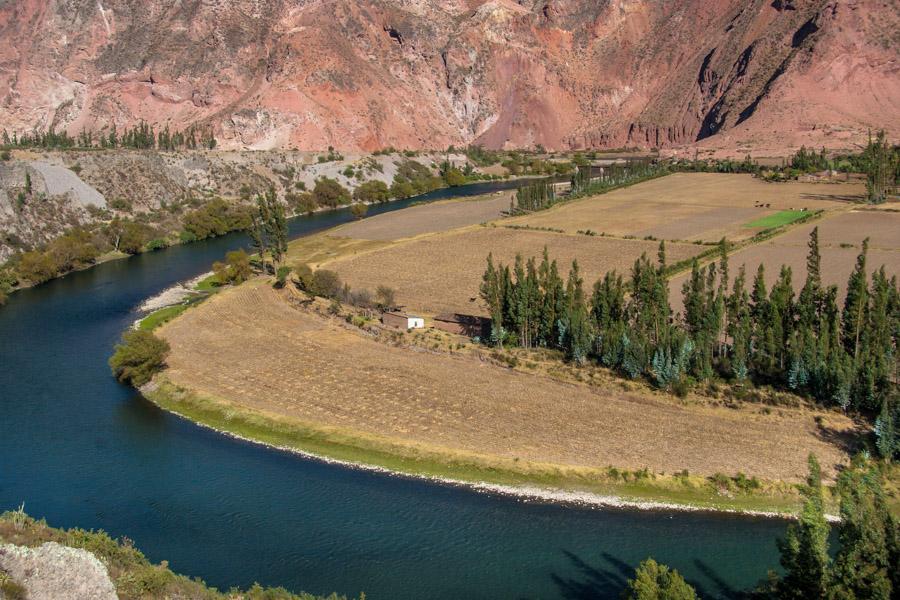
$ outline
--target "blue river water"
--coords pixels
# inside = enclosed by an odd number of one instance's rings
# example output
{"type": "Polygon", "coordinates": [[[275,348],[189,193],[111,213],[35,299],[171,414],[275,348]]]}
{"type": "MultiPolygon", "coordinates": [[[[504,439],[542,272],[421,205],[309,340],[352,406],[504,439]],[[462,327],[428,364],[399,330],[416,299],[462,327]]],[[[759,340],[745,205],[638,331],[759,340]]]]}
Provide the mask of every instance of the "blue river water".
{"type": "MultiPolygon", "coordinates": [[[[595,509],[532,502],[326,464],[224,437],[167,414],[113,379],[105,362],[121,332],[136,318],[135,307],[164,288],[205,271],[228,250],[249,245],[242,233],[111,262],[14,294],[0,313],[0,511],[25,503],[28,512],[56,526],[103,529],[115,536],[129,536],[153,561],[168,560],[173,569],[222,588],[260,583],[319,593],[366,594],[371,600],[513,598],[571,599],[617,597],[635,565],[649,555],[680,570],[705,597],[735,597],[777,566],[776,538],[784,533],[784,521],[711,514],[595,509]]],[[[294,218],[290,223],[293,238],[351,220],[347,210],[294,218]]],[[[476,185],[370,208],[370,214],[402,208],[412,202],[514,187],[515,182],[476,185]]]]}

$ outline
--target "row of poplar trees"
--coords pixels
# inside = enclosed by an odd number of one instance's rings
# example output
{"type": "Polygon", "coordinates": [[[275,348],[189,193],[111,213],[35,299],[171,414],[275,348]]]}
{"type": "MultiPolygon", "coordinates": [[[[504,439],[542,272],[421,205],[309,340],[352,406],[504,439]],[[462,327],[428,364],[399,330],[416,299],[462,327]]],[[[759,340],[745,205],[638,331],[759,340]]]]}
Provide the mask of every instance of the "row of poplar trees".
{"type": "MultiPolygon", "coordinates": [[[[676,316],[670,305],[665,243],[661,242],[655,264],[644,254],[633,265],[629,282],[613,270],[596,282],[589,297],[576,260],[565,281],[545,249],[542,260],[516,258],[514,265],[496,265],[489,255],[480,291],[493,319],[490,344],[556,348],[578,364],[591,359],[632,378],[645,377],[664,390],[691,380],[707,381],[717,377],[775,384],[809,396],[825,404],[883,414],[884,428],[894,431],[893,422],[900,422],[895,397],[898,370],[897,349],[900,338],[900,293],[896,277],[888,279],[883,266],[867,276],[868,240],[863,243],[841,307],[836,286],[823,285],[817,228],[810,233],[806,281],[796,294],[790,267],[782,266],[775,284],[768,290],[762,264],[750,283],[742,266],[732,280],[725,241],[719,243],[719,259],[702,268],[696,259],[682,289],[684,309],[676,316]]],[[[898,447],[891,432],[890,451],[898,447]]]]}

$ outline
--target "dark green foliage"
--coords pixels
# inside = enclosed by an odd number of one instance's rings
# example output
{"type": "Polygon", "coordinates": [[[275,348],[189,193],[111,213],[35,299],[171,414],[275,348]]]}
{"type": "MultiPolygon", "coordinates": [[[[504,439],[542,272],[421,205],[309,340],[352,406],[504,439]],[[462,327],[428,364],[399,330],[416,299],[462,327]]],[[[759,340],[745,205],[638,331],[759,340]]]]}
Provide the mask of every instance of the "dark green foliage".
{"type": "Polygon", "coordinates": [[[304,285],[303,289],[312,296],[334,299],[338,297],[342,291],[342,283],[338,274],[334,271],[323,269],[319,269],[312,273],[308,279],[301,279],[301,284],[304,285]]]}
{"type": "Polygon", "coordinates": [[[542,210],[551,206],[556,202],[556,197],[554,185],[552,183],[544,181],[521,187],[516,191],[516,211],[527,212],[542,210]]]}
{"type": "Polygon", "coordinates": [[[139,387],[150,381],[153,375],[164,367],[166,357],[170,349],[169,344],[148,331],[138,330],[129,330],[122,335],[121,342],[116,345],[115,352],[108,361],[113,373],[120,382],[139,387]]]}
{"type": "Polygon", "coordinates": [[[323,177],[316,181],[316,184],[312,192],[313,198],[318,206],[333,208],[351,203],[351,197],[350,192],[334,179],[323,177]]]}
{"type": "Polygon", "coordinates": [[[879,466],[863,457],[855,458],[851,466],[840,473],[837,488],[840,497],[839,550],[832,561],[828,546],[829,526],[825,518],[820,469],[815,457],[809,456],[810,472],[803,493],[805,500],[798,522],[790,525],[785,539],[779,541],[779,549],[785,573],[782,578],[770,573],[770,593],[773,598],[788,599],[827,598],[838,600],[869,599],[887,600],[894,597],[900,583],[897,568],[900,564],[900,530],[887,505],[879,466]]]}
{"type": "MultiPolygon", "coordinates": [[[[795,297],[791,269],[784,266],[770,292],[766,289],[764,268],[760,265],[749,294],[743,267],[729,289],[728,247],[723,240],[718,247],[719,260],[702,268],[696,260],[683,287],[684,310],[680,319],[673,318],[669,302],[665,245],[661,242],[656,265],[644,255],[635,261],[628,283],[612,271],[594,284],[592,297],[586,301],[576,264],[565,287],[545,249],[541,265],[518,256],[514,267],[495,265],[489,256],[480,291],[492,317],[492,345],[512,342],[523,347],[546,347],[562,350],[569,359],[580,363],[590,358],[631,378],[645,376],[663,390],[687,390],[686,377],[705,382],[723,376],[739,382],[750,379],[778,384],[827,404],[881,414],[878,438],[895,441],[896,403],[883,410],[883,401],[895,388],[898,344],[900,340],[900,290],[895,277],[889,280],[883,268],[875,272],[867,286],[865,245],[851,280],[843,313],[837,308],[837,287],[823,288],[817,230],[813,230],[809,243],[808,276],[799,297],[795,297]]],[[[897,442],[883,441],[884,452],[893,452],[897,442]]]]}
{"type": "Polygon", "coordinates": [[[378,203],[387,202],[390,198],[390,191],[388,187],[384,182],[376,180],[364,182],[353,191],[353,197],[357,202],[374,203],[378,203]]]}
{"type": "Polygon", "coordinates": [[[248,229],[251,225],[251,219],[249,211],[245,207],[234,206],[219,198],[215,198],[203,207],[190,212],[183,218],[183,225],[186,241],[195,241],[220,236],[233,231],[248,229]]]}
{"type": "Polygon", "coordinates": [[[651,557],[640,563],[636,570],[634,579],[629,580],[625,591],[622,597],[626,600],[693,600],[697,597],[695,591],[677,571],[656,562],[651,557]]]}
{"type": "Polygon", "coordinates": [[[405,160],[399,165],[390,190],[391,196],[397,199],[402,199],[426,193],[445,186],[443,178],[434,176],[429,168],[415,160],[405,160]]]}
{"type": "Polygon", "coordinates": [[[886,140],[885,133],[882,129],[877,135],[875,140],[870,139],[866,148],[861,157],[861,166],[867,177],[867,193],[869,202],[875,204],[883,203],[892,189],[896,190],[900,176],[900,150],[897,146],[891,147],[886,140]]]}
{"type": "Polygon", "coordinates": [[[820,466],[815,456],[809,455],[809,473],[803,493],[805,500],[798,522],[790,525],[785,539],[779,541],[778,545],[785,574],[777,584],[778,598],[803,600],[809,598],[825,598],[829,587],[830,569],[830,559],[828,551],[829,526],[825,518],[820,466]]]}
{"type": "Polygon", "coordinates": [[[256,211],[252,212],[249,233],[254,247],[258,252],[264,267],[266,266],[267,255],[270,255],[275,265],[280,265],[287,250],[288,235],[287,222],[284,207],[277,199],[274,189],[270,188],[265,195],[258,194],[256,211]]]}
{"type": "Polygon", "coordinates": [[[894,597],[892,577],[896,578],[897,560],[897,524],[891,515],[886,503],[879,469],[857,458],[853,467],[841,473],[838,483],[841,503],[840,549],[834,561],[832,598],[860,598],[884,600],[894,597]]]}

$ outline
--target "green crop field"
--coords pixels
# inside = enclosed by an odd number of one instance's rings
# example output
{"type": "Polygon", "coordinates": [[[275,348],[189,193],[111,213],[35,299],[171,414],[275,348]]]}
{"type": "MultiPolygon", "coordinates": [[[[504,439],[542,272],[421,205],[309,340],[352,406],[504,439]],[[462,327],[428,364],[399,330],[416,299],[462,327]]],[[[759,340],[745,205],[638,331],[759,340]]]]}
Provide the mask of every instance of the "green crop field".
{"type": "Polygon", "coordinates": [[[746,224],[745,227],[750,228],[760,228],[767,229],[779,227],[789,224],[809,214],[809,211],[793,210],[784,210],[751,222],[746,224]]]}

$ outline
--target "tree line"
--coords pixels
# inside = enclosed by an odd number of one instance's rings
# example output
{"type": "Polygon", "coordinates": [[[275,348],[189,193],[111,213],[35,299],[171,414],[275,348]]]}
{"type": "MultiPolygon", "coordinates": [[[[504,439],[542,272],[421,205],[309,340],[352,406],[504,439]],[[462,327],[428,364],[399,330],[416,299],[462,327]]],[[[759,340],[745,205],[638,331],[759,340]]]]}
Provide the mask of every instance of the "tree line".
{"type": "Polygon", "coordinates": [[[900,422],[897,405],[897,350],[900,339],[900,293],[896,277],[888,277],[883,266],[870,275],[867,270],[868,240],[864,241],[841,306],[837,287],[823,285],[817,227],[810,234],[806,281],[797,295],[794,288],[791,269],[783,265],[771,290],[767,289],[763,264],[749,283],[743,265],[732,281],[725,240],[719,243],[719,259],[702,268],[696,257],[682,289],[684,309],[678,316],[671,309],[665,243],[661,241],[655,265],[645,254],[634,262],[629,281],[613,270],[595,283],[591,293],[587,292],[576,260],[564,281],[555,260],[550,262],[546,247],[541,262],[517,256],[514,265],[496,265],[490,254],[479,291],[493,318],[490,344],[560,349],[568,359],[580,363],[591,360],[633,378],[644,377],[660,388],[681,393],[697,382],[717,378],[775,384],[829,405],[879,414],[879,439],[884,439],[886,456],[899,451],[893,424],[900,422]]]}
{"type": "MultiPolygon", "coordinates": [[[[820,465],[814,456],[810,454],[808,478],[801,488],[804,501],[797,521],[789,526],[785,537],[777,541],[783,575],[771,571],[764,582],[741,597],[776,600],[890,600],[900,594],[900,525],[890,512],[883,484],[883,476],[878,465],[861,457],[855,458],[850,466],[840,474],[836,488],[839,499],[840,521],[837,527],[838,549],[833,553],[829,543],[831,528],[825,515],[825,502],[820,465]]],[[[698,597],[694,588],[676,571],[647,558],[636,570],[634,579],[629,580],[622,597],[628,600],[652,600],[667,599],[692,600],[698,597]]]]}
{"type": "Polygon", "coordinates": [[[6,147],[57,149],[113,149],[118,148],[141,149],[157,149],[163,151],[173,151],[181,149],[215,149],[217,142],[211,127],[201,127],[193,125],[183,130],[172,132],[168,124],[157,132],[155,126],[142,120],[133,126],[119,132],[115,124],[96,132],[87,128],[74,137],[65,132],[57,132],[52,128],[45,131],[36,130],[30,133],[10,133],[4,129],[0,135],[0,142],[6,147]]]}

